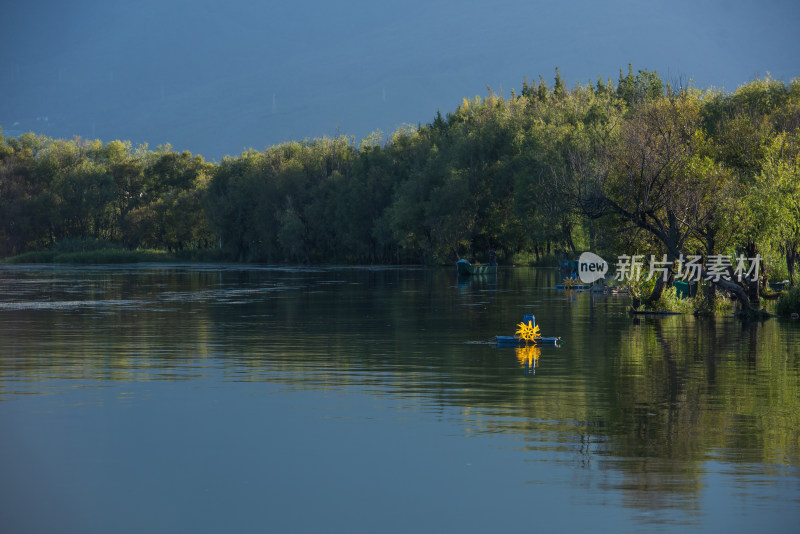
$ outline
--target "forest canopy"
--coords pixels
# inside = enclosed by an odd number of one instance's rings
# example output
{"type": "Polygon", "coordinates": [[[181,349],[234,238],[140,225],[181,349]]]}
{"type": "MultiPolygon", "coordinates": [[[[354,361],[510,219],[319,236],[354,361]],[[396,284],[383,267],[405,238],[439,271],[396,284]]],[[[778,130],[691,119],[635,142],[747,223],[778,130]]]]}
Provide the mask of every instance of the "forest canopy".
{"type": "Polygon", "coordinates": [[[214,162],[165,146],[153,150],[122,141],[52,139],[30,133],[15,137],[0,136],[0,258],[50,248],[71,240],[93,240],[126,249],[160,249],[199,258],[256,262],[444,264],[463,257],[484,261],[496,249],[499,262],[512,263],[592,249],[598,253],[697,254],[741,253],[793,272],[800,256],[800,80],[757,79],[731,92],[669,86],[654,72],[630,68],[617,78],[566,87],[557,69],[554,83],[523,81],[521,92],[467,98],[451,113],[437,112],[429,124],[401,128],[385,140],[379,131],[358,143],[346,136],[289,142],[214,162]]]}

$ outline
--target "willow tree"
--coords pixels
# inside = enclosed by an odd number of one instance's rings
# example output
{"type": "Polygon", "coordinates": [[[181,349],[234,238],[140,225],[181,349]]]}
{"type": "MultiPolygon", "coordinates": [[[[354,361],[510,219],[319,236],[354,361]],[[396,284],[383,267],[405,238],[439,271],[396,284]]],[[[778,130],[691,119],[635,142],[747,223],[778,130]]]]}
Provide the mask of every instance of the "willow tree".
{"type": "MultiPolygon", "coordinates": [[[[683,92],[677,95],[640,103],[617,125],[612,126],[604,140],[594,143],[573,142],[568,152],[567,164],[560,177],[561,188],[570,195],[584,214],[592,218],[612,216],[652,235],[666,252],[668,265],[673,266],[687,250],[691,242],[719,217],[722,205],[719,200],[731,185],[730,175],[706,155],[706,140],[701,128],[701,103],[698,94],[683,92]]],[[[753,311],[743,287],[729,279],[719,277],[714,283],[735,294],[745,311],[753,311]]],[[[666,282],[659,276],[649,300],[652,304],[660,298],[666,282]]],[[[674,276],[674,267],[669,267],[667,282],[671,283],[674,276]]]]}
{"type": "Polygon", "coordinates": [[[777,252],[782,252],[785,256],[789,275],[793,280],[797,264],[800,260],[800,130],[796,130],[794,134],[780,133],[775,135],[767,148],[761,172],[756,176],[749,195],[750,212],[760,216],[764,233],[763,239],[777,252]]]}

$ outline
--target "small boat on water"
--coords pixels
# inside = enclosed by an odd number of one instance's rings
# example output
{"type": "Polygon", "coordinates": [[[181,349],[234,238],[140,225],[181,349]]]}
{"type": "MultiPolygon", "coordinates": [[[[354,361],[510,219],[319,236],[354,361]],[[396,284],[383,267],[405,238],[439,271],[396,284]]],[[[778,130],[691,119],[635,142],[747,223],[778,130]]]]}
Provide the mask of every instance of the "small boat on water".
{"type": "Polygon", "coordinates": [[[770,289],[781,292],[789,286],[789,280],[783,280],[785,281],[777,282],[769,282],[769,285],[770,289]]]}
{"type": "Polygon", "coordinates": [[[467,259],[462,259],[457,262],[457,273],[463,276],[485,274],[497,274],[497,264],[472,265],[467,259]]]}

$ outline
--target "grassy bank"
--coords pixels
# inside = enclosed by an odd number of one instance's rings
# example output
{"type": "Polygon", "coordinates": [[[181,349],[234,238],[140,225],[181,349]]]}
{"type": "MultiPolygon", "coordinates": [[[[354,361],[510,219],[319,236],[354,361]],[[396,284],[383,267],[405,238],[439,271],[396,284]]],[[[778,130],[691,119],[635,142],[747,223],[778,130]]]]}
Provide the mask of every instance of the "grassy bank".
{"type": "Polygon", "coordinates": [[[2,259],[0,263],[13,264],[36,263],[83,264],[114,264],[148,262],[193,261],[219,261],[215,251],[207,251],[187,250],[175,252],[169,252],[164,250],[139,248],[130,250],[108,241],[100,239],[67,239],[61,241],[48,250],[32,251],[2,259]]]}
{"type": "Polygon", "coordinates": [[[29,252],[1,260],[3,263],[12,264],[37,263],[91,264],[113,264],[146,262],[175,261],[175,256],[164,251],[150,250],[102,249],[98,250],[75,252],[60,252],[53,250],[29,252]]]}

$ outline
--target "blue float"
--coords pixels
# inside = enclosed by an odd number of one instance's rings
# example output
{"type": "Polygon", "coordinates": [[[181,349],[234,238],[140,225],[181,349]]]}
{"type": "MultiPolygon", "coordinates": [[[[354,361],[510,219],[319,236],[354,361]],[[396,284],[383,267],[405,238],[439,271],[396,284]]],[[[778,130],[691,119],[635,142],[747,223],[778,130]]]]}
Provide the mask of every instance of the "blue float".
{"type": "MultiPolygon", "coordinates": [[[[496,342],[498,347],[506,348],[511,347],[523,347],[530,344],[524,340],[513,336],[496,336],[496,342]]],[[[558,347],[562,337],[541,337],[536,339],[536,345],[552,345],[558,347]]],[[[527,314],[523,316],[523,323],[531,323],[532,326],[536,326],[535,316],[532,314],[527,314]]]]}

